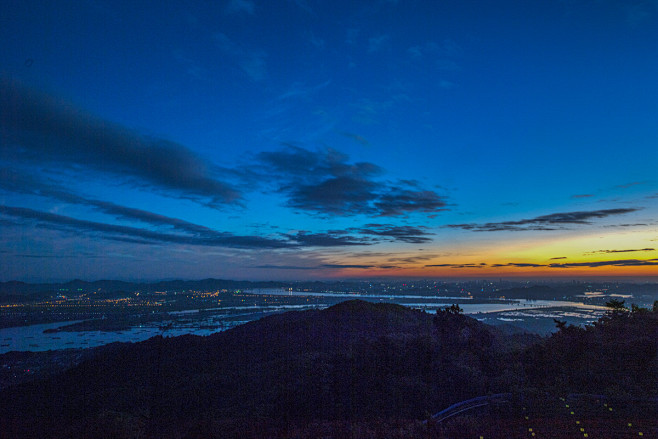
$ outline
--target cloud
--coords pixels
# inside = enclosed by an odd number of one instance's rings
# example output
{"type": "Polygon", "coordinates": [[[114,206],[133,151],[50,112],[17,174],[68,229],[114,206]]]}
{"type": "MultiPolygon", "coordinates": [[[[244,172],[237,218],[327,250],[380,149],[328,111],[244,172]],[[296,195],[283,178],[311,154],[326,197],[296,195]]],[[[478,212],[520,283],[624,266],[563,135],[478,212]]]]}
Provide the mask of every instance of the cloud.
{"type": "Polygon", "coordinates": [[[397,257],[388,259],[389,262],[399,262],[413,264],[419,262],[430,260],[436,257],[436,255],[423,255],[419,256],[399,257],[397,257]]]}
{"type": "Polygon", "coordinates": [[[400,241],[410,243],[423,243],[432,241],[432,239],[427,236],[433,234],[426,232],[424,227],[402,226],[396,226],[388,224],[366,224],[363,228],[353,229],[360,234],[391,238],[395,241],[400,241]]]}
{"type": "Polygon", "coordinates": [[[585,253],[585,254],[606,253],[617,253],[638,252],[644,252],[655,251],[655,249],[653,248],[644,248],[642,249],[634,249],[612,250],[599,250],[585,253]]]}
{"type": "Polygon", "coordinates": [[[331,177],[315,184],[302,185],[291,188],[289,202],[289,206],[302,209],[337,215],[364,214],[376,214],[375,210],[370,203],[376,196],[375,192],[377,185],[373,182],[360,177],[348,176],[331,177]]]}
{"type": "Polygon", "coordinates": [[[165,243],[238,248],[289,248],[298,246],[292,242],[255,236],[240,236],[229,233],[210,230],[204,234],[188,235],[165,233],[135,227],[82,220],[66,216],[26,208],[6,206],[2,205],[0,209],[0,214],[20,219],[36,221],[39,226],[57,230],[92,233],[104,239],[137,239],[139,243],[165,243]]]}
{"type": "Polygon", "coordinates": [[[517,221],[510,221],[494,223],[474,224],[452,224],[444,226],[450,228],[458,228],[480,232],[501,231],[525,231],[529,230],[538,231],[555,230],[564,229],[563,225],[584,224],[592,224],[589,220],[602,218],[634,212],[640,210],[637,208],[619,208],[615,209],[610,209],[591,211],[582,211],[550,214],[529,219],[525,219],[517,221]]]}
{"type": "Polygon", "coordinates": [[[407,54],[413,58],[420,58],[431,55],[440,59],[444,59],[444,57],[454,57],[462,54],[463,50],[459,44],[453,40],[449,39],[446,39],[439,43],[432,41],[427,42],[423,44],[412,46],[407,49],[407,54]]]}
{"type": "Polygon", "coordinates": [[[320,267],[329,268],[350,268],[363,269],[367,269],[376,268],[376,266],[372,265],[347,264],[324,264],[320,267]]]}
{"type": "Polygon", "coordinates": [[[253,1],[249,0],[230,0],[226,7],[226,11],[233,14],[240,13],[245,13],[253,15],[255,11],[255,5],[253,1]]]}
{"type": "Polygon", "coordinates": [[[567,257],[554,257],[552,258],[548,259],[550,260],[554,260],[567,259],[567,257]]]}
{"type": "Polygon", "coordinates": [[[361,136],[357,134],[348,132],[342,132],[339,134],[341,134],[346,137],[350,138],[364,146],[369,146],[369,144],[368,140],[361,136]]]}
{"type": "Polygon", "coordinates": [[[277,239],[253,235],[236,235],[226,232],[222,232],[174,218],[167,217],[148,212],[116,205],[109,203],[108,209],[113,212],[120,212],[128,218],[141,220],[153,225],[168,225],[182,233],[163,232],[142,228],[77,219],[67,216],[25,208],[0,205],[0,215],[26,221],[35,222],[37,226],[55,230],[89,234],[104,239],[141,244],[173,244],[250,249],[287,249],[307,247],[330,247],[371,245],[372,241],[368,239],[328,233],[314,233],[302,232],[292,235],[281,234],[282,239],[277,239]]]}
{"type": "Polygon", "coordinates": [[[610,228],[629,227],[641,227],[649,225],[645,223],[623,223],[621,224],[617,224],[605,225],[604,227],[610,228]]]}
{"type": "Polygon", "coordinates": [[[372,53],[381,51],[390,41],[391,39],[390,35],[383,34],[378,36],[369,38],[368,43],[368,52],[372,53]]]}
{"type": "Polygon", "coordinates": [[[458,264],[452,263],[425,265],[425,267],[437,267],[460,268],[483,268],[488,267],[495,268],[506,267],[529,268],[538,268],[542,267],[553,268],[563,268],[586,267],[593,268],[607,266],[651,266],[658,265],[658,258],[642,260],[634,259],[621,260],[603,261],[573,262],[574,263],[553,263],[547,264],[525,263],[507,263],[503,264],[499,263],[489,265],[485,263],[476,264],[474,263],[458,264]]]}
{"type": "Polygon", "coordinates": [[[533,267],[531,268],[538,267],[543,267],[547,266],[543,264],[529,263],[507,263],[505,264],[494,264],[490,266],[495,267],[518,267],[522,268],[533,267]]]}
{"type": "Polygon", "coordinates": [[[12,108],[0,117],[0,147],[3,158],[10,160],[23,160],[45,163],[56,162],[84,167],[98,172],[109,173],[136,184],[151,186],[169,195],[205,201],[214,204],[239,202],[240,193],[228,183],[218,180],[214,175],[214,169],[195,153],[182,145],[162,139],[145,137],[125,128],[95,117],[80,110],[68,103],[28,89],[17,83],[6,79],[0,79],[0,108],[12,108]]]}
{"type": "Polygon", "coordinates": [[[311,270],[334,269],[385,269],[398,268],[400,267],[389,265],[377,265],[355,264],[321,264],[323,265],[309,266],[283,265],[259,265],[250,268],[270,269],[293,270],[311,270]]]}
{"type": "Polygon", "coordinates": [[[647,182],[629,182],[631,183],[623,184],[615,186],[615,188],[624,189],[626,189],[635,186],[644,184],[647,182]]]}
{"type": "Polygon", "coordinates": [[[484,263],[466,263],[460,264],[450,263],[447,263],[443,264],[437,264],[425,265],[425,267],[444,267],[460,269],[463,268],[483,268],[487,267],[488,264],[484,263]]]}
{"type": "Polygon", "coordinates": [[[315,15],[315,13],[311,7],[308,3],[307,0],[288,0],[293,3],[305,11],[310,14],[315,15]]]}
{"type": "MultiPolygon", "coordinates": [[[[279,183],[279,191],[288,197],[288,206],[325,215],[336,215],[347,216],[360,214],[374,216],[400,216],[415,212],[434,213],[445,210],[446,201],[433,191],[420,189],[416,182],[400,181],[395,184],[378,179],[385,172],[375,164],[365,162],[349,163],[346,155],[329,148],[322,151],[313,152],[297,146],[288,144],[283,150],[268,152],[262,152],[256,156],[256,161],[265,168],[262,172],[262,179],[273,179],[279,183]]],[[[255,166],[249,166],[253,173],[255,166]]]]}
{"type": "Polygon", "coordinates": [[[246,48],[236,43],[225,34],[221,32],[218,32],[213,35],[215,43],[220,50],[231,57],[235,59],[241,70],[255,82],[259,82],[267,78],[267,62],[266,64],[267,54],[261,50],[254,50],[246,48]]]}
{"type": "Polygon", "coordinates": [[[587,198],[594,197],[594,195],[592,194],[579,194],[575,195],[573,195],[570,197],[576,199],[587,198]]]}
{"type": "Polygon", "coordinates": [[[445,200],[433,191],[425,190],[416,191],[397,187],[391,187],[388,192],[380,196],[378,200],[374,203],[376,208],[379,210],[381,216],[398,216],[408,212],[423,212],[430,213],[443,211],[447,210],[445,200]]]}
{"type": "Polygon", "coordinates": [[[46,197],[67,203],[87,206],[104,213],[128,220],[135,220],[157,226],[169,226],[181,231],[197,234],[214,233],[214,231],[206,227],[175,218],[168,217],[151,212],[120,205],[114,203],[80,196],[52,182],[44,182],[33,176],[8,168],[0,168],[0,188],[12,192],[46,197]]]}
{"type": "Polygon", "coordinates": [[[549,267],[554,268],[562,268],[585,267],[596,268],[594,267],[613,266],[654,266],[658,265],[658,259],[639,260],[637,259],[629,259],[625,260],[599,261],[588,262],[570,263],[554,263],[549,265],[549,267]]]}
{"type": "Polygon", "coordinates": [[[302,266],[282,265],[257,265],[259,266],[254,266],[249,268],[268,269],[272,269],[293,270],[310,270],[317,269],[317,267],[315,266],[302,266]]]}
{"type": "Polygon", "coordinates": [[[302,231],[293,235],[289,234],[284,234],[285,237],[292,241],[299,243],[299,245],[311,247],[325,247],[348,246],[356,246],[371,245],[372,242],[363,238],[358,238],[350,236],[346,236],[341,233],[313,233],[302,231]]]}

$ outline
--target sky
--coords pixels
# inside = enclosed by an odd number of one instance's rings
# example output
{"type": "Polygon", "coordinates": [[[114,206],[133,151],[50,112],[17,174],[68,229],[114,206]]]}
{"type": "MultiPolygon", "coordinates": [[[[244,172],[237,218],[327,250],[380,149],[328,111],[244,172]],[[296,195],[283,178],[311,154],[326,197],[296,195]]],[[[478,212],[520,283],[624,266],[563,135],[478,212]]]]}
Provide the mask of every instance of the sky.
{"type": "Polygon", "coordinates": [[[113,279],[138,280],[213,278],[263,280],[374,278],[496,278],[645,277],[658,275],[658,4],[655,0],[484,1],[354,0],[85,1],[8,0],[0,14],[0,234],[0,280],[44,281],[113,279]]]}

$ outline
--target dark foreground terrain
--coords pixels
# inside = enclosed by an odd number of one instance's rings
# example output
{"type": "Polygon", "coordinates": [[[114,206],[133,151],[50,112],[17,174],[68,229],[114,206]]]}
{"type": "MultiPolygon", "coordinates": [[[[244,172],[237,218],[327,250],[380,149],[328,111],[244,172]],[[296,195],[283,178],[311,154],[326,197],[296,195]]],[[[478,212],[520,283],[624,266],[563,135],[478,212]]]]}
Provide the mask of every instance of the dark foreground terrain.
{"type": "Polygon", "coordinates": [[[180,438],[351,437],[356,438],[491,437],[658,437],[658,356],[658,312],[641,309],[626,310],[619,304],[595,325],[583,329],[556,322],[560,331],[548,338],[524,334],[509,335],[461,314],[456,306],[432,315],[400,306],[348,301],[321,311],[292,312],[269,317],[209,337],[156,338],[141,343],[109,346],[72,368],[43,379],[9,387],[0,392],[0,438],[180,438]],[[444,419],[432,415],[462,400],[494,394],[504,394],[444,419]]]}

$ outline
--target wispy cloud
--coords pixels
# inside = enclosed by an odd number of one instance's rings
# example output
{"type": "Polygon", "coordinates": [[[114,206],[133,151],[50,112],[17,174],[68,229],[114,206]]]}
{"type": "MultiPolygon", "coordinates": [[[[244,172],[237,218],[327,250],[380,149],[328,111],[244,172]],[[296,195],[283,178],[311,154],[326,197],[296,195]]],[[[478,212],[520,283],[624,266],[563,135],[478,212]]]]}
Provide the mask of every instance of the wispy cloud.
{"type": "Polygon", "coordinates": [[[110,173],[125,182],[141,185],[148,185],[168,195],[199,200],[213,204],[237,203],[242,195],[231,185],[215,177],[215,169],[196,154],[184,146],[167,140],[142,136],[128,129],[93,116],[68,103],[29,89],[13,81],[0,78],[0,108],[11,108],[11,111],[0,117],[0,144],[2,157],[6,160],[42,163],[56,163],[80,166],[100,173],[110,173]]]}
{"type": "Polygon", "coordinates": [[[390,35],[384,34],[369,38],[368,43],[368,52],[375,53],[373,52],[378,52],[384,49],[389,43],[391,39],[390,35]]]}
{"type": "Polygon", "coordinates": [[[226,6],[226,11],[232,14],[241,13],[245,13],[253,15],[255,11],[255,3],[250,0],[230,0],[226,6]]]}
{"type": "Polygon", "coordinates": [[[375,268],[376,266],[375,265],[357,264],[324,264],[320,267],[329,268],[336,268],[341,269],[346,268],[367,269],[375,268]]]}
{"type": "Polygon", "coordinates": [[[430,260],[435,258],[437,255],[431,255],[426,255],[407,256],[401,257],[395,257],[387,259],[390,262],[399,262],[407,264],[413,264],[430,260]]]}
{"type": "Polygon", "coordinates": [[[644,184],[647,182],[632,182],[628,183],[615,186],[615,188],[623,189],[627,189],[632,187],[635,186],[644,184]]]}
{"type": "Polygon", "coordinates": [[[101,238],[108,239],[129,239],[133,242],[140,243],[162,243],[241,248],[289,248],[299,246],[295,243],[287,240],[279,240],[256,236],[243,236],[209,230],[202,234],[189,235],[166,233],[135,227],[77,219],[67,216],[20,207],[0,206],[0,214],[11,217],[34,221],[40,226],[56,230],[92,233],[101,238]]]}
{"type": "Polygon", "coordinates": [[[484,268],[488,267],[493,268],[509,267],[520,268],[565,268],[588,267],[592,268],[610,266],[651,266],[658,265],[658,258],[653,259],[646,259],[642,260],[638,259],[599,261],[574,262],[568,263],[552,263],[548,264],[524,263],[515,262],[490,264],[484,263],[450,263],[426,265],[424,267],[441,267],[461,269],[468,268],[484,268]]]}
{"type": "Polygon", "coordinates": [[[315,13],[313,9],[309,4],[307,0],[287,0],[289,1],[305,11],[310,14],[315,15],[315,13]]]}
{"type": "Polygon", "coordinates": [[[464,51],[458,43],[451,39],[446,39],[438,43],[434,41],[429,41],[423,44],[411,46],[407,49],[407,54],[414,58],[420,58],[430,56],[443,58],[444,57],[454,57],[461,54],[464,51]]]}
{"type": "Polygon", "coordinates": [[[346,137],[350,138],[364,146],[368,146],[369,144],[368,140],[363,137],[360,135],[354,133],[344,132],[339,133],[346,137]]]}
{"type": "Polygon", "coordinates": [[[562,268],[585,267],[592,267],[590,268],[609,266],[653,266],[658,265],[658,259],[648,259],[646,260],[630,259],[624,260],[599,261],[566,263],[560,263],[550,264],[549,267],[554,268],[562,268]]]}
{"type": "Polygon", "coordinates": [[[603,218],[616,215],[620,215],[638,211],[638,208],[617,208],[592,211],[581,211],[549,214],[529,219],[514,221],[499,222],[478,224],[474,223],[464,224],[452,224],[444,226],[450,228],[457,228],[468,230],[481,232],[502,231],[542,231],[563,229],[565,225],[584,225],[591,224],[590,220],[603,218]]]}
{"type": "Polygon", "coordinates": [[[655,251],[655,249],[653,248],[644,248],[642,249],[633,249],[611,250],[599,250],[585,253],[585,254],[608,253],[618,253],[639,252],[646,252],[655,251]]]}
{"type": "Polygon", "coordinates": [[[8,168],[0,168],[0,189],[15,193],[40,196],[66,203],[86,206],[121,219],[134,220],[156,226],[169,226],[180,231],[197,234],[214,232],[211,229],[179,219],[169,217],[140,209],[125,206],[106,201],[84,197],[74,193],[55,183],[42,181],[36,177],[8,168]]]}
{"type": "Polygon", "coordinates": [[[286,265],[266,264],[268,265],[259,265],[250,268],[270,269],[291,270],[325,270],[348,269],[362,269],[366,270],[371,269],[385,269],[398,268],[400,267],[389,265],[380,265],[358,264],[323,264],[312,266],[286,265]]]}
{"type": "Polygon", "coordinates": [[[254,81],[258,82],[267,78],[267,54],[262,50],[246,48],[230,39],[227,35],[221,32],[217,32],[213,36],[216,44],[219,49],[226,54],[234,58],[241,69],[246,75],[254,81]]]}
{"type": "Polygon", "coordinates": [[[575,194],[577,195],[573,195],[570,197],[576,199],[589,198],[594,197],[594,195],[592,194],[575,194]]]}
{"type": "MultiPolygon", "coordinates": [[[[293,234],[279,234],[280,238],[276,238],[254,235],[237,235],[227,232],[218,231],[185,221],[119,205],[92,200],[92,206],[98,203],[98,207],[107,213],[116,214],[126,218],[139,220],[149,224],[158,226],[163,225],[173,227],[173,231],[164,232],[143,228],[84,220],[62,215],[26,208],[0,205],[0,215],[14,220],[32,222],[38,227],[69,232],[90,234],[98,238],[140,244],[176,244],[211,247],[222,247],[248,249],[279,249],[358,246],[371,245],[374,241],[366,237],[356,237],[341,233],[322,233],[300,232],[293,234]]],[[[11,223],[7,226],[12,226],[17,224],[11,223]]]]}
{"type": "Polygon", "coordinates": [[[394,241],[400,241],[410,243],[421,243],[430,242],[433,240],[427,235],[433,235],[426,231],[424,227],[402,226],[396,226],[389,224],[366,224],[363,228],[355,229],[358,233],[366,235],[372,235],[380,237],[390,238],[394,241]]]}
{"type": "Polygon", "coordinates": [[[528,268],[543,267],[547,266],[545,264],[527,263],[507,263],[505,264],[492,264],[491,267],[511,267],[528,268]]]}
{"type": "Polygon", "coordinates": [[[284,236],[290,240],[303,246],[318,247],[333,247],[356,246],[371,245],[373,242],[364,238],[361,238],[345,235],[341,233],[333,233],[329,232],[323,233],[313,233],[304,231],[293,234],[285,234],[284,236]]]}
{"type": "Polygon", "coordinates": [[[308,266],[286,265],[278,265],[267,264],[263,265],[259,265],[250,267],[251,268],[266,269],[289,270],[313,270],[317,269],[317,266],[308,266]]]}
{"type": "Polygon", "coordinates": [[[462,268],[478,268],[478,269],[487,267],[488,264],[484,263],[445,263],[441,264],[435,264],[425,265],[425,267],[441,267],[461,269],[462,268]]]}

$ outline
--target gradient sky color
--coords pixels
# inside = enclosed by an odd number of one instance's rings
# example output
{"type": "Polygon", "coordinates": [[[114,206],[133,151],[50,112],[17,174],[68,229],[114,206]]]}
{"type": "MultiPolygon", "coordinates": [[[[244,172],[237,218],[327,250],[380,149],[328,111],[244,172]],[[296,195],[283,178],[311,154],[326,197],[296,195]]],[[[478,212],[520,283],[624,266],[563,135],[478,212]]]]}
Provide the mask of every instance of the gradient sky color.
{"type": "Polygon", "coordinates": [[[367,277],[532,277],[657,276],[658,267],[658,2],[651,0],[543,1],[305,0],[175,1],[5,1],[0,23],[0,280],[40,281],[107,278],[133,280],[218,278],[279,280],[367,277]]]}

